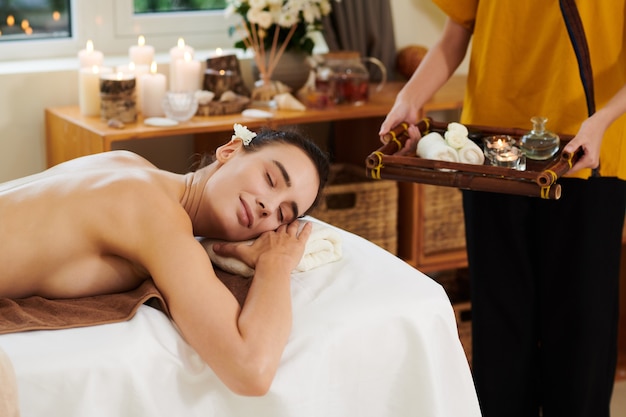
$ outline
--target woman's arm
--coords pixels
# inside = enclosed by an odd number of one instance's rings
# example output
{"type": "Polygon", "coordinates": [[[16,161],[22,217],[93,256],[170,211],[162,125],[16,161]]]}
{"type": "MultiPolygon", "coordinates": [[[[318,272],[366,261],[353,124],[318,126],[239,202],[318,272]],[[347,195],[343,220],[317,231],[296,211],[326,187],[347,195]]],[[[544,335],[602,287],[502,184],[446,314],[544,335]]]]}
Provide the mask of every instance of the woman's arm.
{"type": "Polygon", "coordinates": [[[416,140],[420,134],[413,125],[417,122],[419,112],[424,105],[445,83],[452,75],[465,57],[471,36],[471,32],[449,18],[446,22],[442,36],[432,49],[430,49],[416,70],[396,98],[394,105],[382,124],[379,133],[381,137],[393,128],[403,122],[409,123],[412,127],[409,131],[411,138],[416,140]]]}
{"type": "Polygon", "coordinates": [[[164,237],[152,243],[145,253],[156,285],[164,296],[174,321],[187,341],[229,389],[238,394],[255,396],[265,394],[271,386],[291,330],[292,318],[290,282],[291,273],[301,258],[312,227],[308,224],[298,234],[298,221],[262,235],[252,245],[230,246],[230,255],[234,255],[254,266],[256,271],[245,302],[241,309],[235,298],[216,276],[206,252],[191,234],[182,233],[180,229],[157,234],[164,237]]]}
{"type": "Polygon", "coordinates": [[[577,134],[563,149],[568,152],[573,152],[582,147],[584,154],[571,169],[570,172],[574,172],[586,168],[597,168],[599,165],[600,151],[601,145],[605,132],[614,121],[626,112],[626,85],[624,85],[609,101],[606,105],[591,116],[582,123],[577,134]]]}

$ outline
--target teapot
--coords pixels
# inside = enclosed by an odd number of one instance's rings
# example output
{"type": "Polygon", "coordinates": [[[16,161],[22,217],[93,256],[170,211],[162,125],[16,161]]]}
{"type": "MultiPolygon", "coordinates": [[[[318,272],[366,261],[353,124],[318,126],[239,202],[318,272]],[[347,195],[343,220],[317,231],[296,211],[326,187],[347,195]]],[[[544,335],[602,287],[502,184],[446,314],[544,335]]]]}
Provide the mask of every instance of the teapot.
{"type": "Polygon", "coordinates": [[[372,57],[361,57],[358,51],[338,51],[326,53],[322,56],[323,62],[318,67],[316,71],[316,90],[328,92],[335,104],[349,103],[355,105],[360,105],[366,102],[369,97],[369,87],[370,75],[364,63],[371,62],[379,68],[382,76],[380,83],[376,86],[376,91],[380,91],[386,82],[387,78],[387,71],[385,66],[379,59],[372,57]]]}

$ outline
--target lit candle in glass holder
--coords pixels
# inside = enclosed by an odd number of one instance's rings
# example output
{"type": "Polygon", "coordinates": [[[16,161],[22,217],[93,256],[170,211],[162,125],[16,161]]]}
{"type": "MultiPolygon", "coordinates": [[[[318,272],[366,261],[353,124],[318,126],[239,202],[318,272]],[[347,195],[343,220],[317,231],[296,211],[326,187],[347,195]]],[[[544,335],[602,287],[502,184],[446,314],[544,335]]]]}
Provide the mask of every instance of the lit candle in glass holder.
{"type": "Polygon", "coordinates": [[[526,158],[524,154],[519,147],[511,146],[509,149],[501,151],[495,153],[494,157],[491,161],[493,166],[494,165],[501,167],[511,168],[519,170],[525,170],[526,166],[526,158]]]}
{"type": "Polygon", "coordinates": [[[496,165],[495,161],[496,155],[510,150],[514,146],[516,142],[514,138],[510,136],[506,135],[495,135],[493,136],[489,136],[482,139],[484,147],[483,148],[485,157],[490,161],[492,165],[496,165]]]}
{"type": "Polygon", "coordinates": [[[497,135],[493,136],[489,136],[482,139],[485,146],[485,151],[492,150],[498,152],[505,151],[509,149],[516,144],[516,140],[512,137],[508,135],[497,135]]]}

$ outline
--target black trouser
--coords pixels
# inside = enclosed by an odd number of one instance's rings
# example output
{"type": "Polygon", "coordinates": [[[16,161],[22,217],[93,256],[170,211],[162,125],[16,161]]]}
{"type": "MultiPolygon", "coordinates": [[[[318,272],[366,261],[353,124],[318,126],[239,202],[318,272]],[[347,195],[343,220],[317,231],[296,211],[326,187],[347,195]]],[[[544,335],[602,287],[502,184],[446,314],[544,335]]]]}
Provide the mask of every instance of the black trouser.
{"type": "Polygon", "coordinates": [[[473,373],[484,417],[538,416],[541,407],[544,417],[608,417],[617,359],[617,336],[619,309],[619,271],[622,229],[626,207],[626,182],[611,178],[594,178],[589,180],[561,179],[562,197],[557,201],[501,194],[465,191],[463,196],[471,283],[473,337],[473,373]]]}

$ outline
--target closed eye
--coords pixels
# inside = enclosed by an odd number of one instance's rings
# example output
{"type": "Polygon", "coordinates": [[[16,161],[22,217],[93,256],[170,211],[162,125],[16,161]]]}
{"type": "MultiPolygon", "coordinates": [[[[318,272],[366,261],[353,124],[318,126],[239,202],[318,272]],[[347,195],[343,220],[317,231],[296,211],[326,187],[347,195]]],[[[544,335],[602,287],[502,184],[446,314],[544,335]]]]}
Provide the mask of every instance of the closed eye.
{"type": "Polygon", "coordinates": [[[270,185],[270,187],[274,188],[275,184],[271,176],[268,171],[268,173],[266,173],[266,177],[269,185],[270,185]]]}

